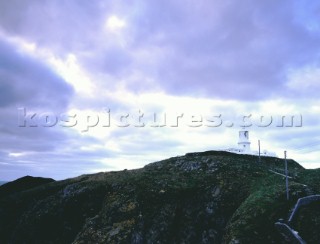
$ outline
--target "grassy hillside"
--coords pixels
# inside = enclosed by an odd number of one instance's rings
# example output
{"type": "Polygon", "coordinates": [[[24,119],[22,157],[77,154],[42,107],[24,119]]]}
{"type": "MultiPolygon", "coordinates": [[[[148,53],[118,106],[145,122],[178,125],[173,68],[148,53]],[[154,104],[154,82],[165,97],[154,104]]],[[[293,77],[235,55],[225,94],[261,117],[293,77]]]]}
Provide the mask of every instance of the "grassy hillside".
{"type": "MultiPolygon", "coordinates": [[[[261,164],[257,164],[257,157],[248,155],[240,155],[224,152],[210,151],[201,153],[192,153],[150,164],[141,169],[85,175],[75,178],[43,185],[0,199],[0,243],[143,243],[285,243],[274,227],[274,223],[280,218],[286,218],[299,197],[308,195],[312,191],[318,190],[316,182],[319,172],[310,171],[314,176],[313,180],[307,175],[310,170],[306,170],[293,160],[289,160],[289,170],[296,175],[296,179],[290,181],[290,202],[285,201],[285,186],[283,177],[269,171],[269,169],[282,169],[284,160],[264,156],[261,164]],[[308,187],[299,183],[308,179],[308,187]]],[[[318,231],[316,224],[315,230],[311,228],[304,234],[306,239],[318,231]]],[[[300,221],[306,221],[306,216],[300,221]]]]}

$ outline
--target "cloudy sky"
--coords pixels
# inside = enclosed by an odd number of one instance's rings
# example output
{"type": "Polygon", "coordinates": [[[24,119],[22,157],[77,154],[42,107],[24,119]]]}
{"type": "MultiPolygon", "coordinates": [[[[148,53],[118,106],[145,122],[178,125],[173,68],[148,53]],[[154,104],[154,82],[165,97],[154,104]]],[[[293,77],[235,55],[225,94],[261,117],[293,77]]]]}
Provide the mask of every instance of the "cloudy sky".
{"type": "Polygon", "coordinates": [[[320,105],[319,101],[320,77],[320,5],[318,1],[292,0],[242,0],[192,0],[148,1],[144,0],[128,1],[42,0],[13,0],[0,2],[0,180],[12,180],[25,175],[41,176],[62,179],[95,172],[136,168],[151,162],[191,152],[236,147],[240,125],[249,126],[252,150],[257,150],[257,141],[261,140],[262,150],[275,151],[281,158],[285,149],[289,156],[308,168],[320,168],[320,105]]]}

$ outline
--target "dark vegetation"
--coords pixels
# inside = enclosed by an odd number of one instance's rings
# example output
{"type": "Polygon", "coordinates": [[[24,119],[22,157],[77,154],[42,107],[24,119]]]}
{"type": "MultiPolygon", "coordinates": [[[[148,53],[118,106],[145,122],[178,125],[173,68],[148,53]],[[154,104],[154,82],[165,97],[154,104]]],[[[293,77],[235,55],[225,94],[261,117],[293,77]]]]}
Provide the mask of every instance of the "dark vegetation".
{"type": "MultiPolygon", "coordinates": [[[[306,170],[293,160],[288,160],[290,173],[295,177],[290,180],[290,201],[286,201],[284,177],[270,172],[269,168],[277,172],[283,169],[283,160],[271,157],[263,157],[261,163],[257,163],[257,157],[248,155],[239,155],[226,152],[211,151],[200,153],[190,153],[181,157],[176,157],[150,164],[141,169],[85,175],[71,179],[43,184],[25,189],[19,188],[18,192],[13,191],[0,199],[0,243],[143,243],[286,243],[276,230],[273,224],[280,218],[286,219],[298,198],[319,192],[319,170],[306,170]]],[[[315,204],[302,210],[294,224],[303,238],[310,243],[319,243],[319,229],[320,225],[319,206],[315,204]]]]}
{"type": "Polygon", "coordinates": [[[21,178],[20,178],[12,182],[10,182],[3,184],[0,188],[0,198],[7,196],[12,194],[21,192],[47,183],[54,182],[54,180],[52,179],[37,177],[26,176],[21,178]]]}

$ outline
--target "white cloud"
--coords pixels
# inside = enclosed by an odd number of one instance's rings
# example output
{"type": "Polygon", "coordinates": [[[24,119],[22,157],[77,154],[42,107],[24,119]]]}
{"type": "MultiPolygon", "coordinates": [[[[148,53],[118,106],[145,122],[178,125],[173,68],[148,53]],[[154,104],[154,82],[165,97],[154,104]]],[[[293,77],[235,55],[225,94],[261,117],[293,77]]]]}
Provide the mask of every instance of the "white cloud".
{"type": "Polygon", "coordinates": [[[52,54],[48,61],[54,68],[56,70],[57,74],[61,75],[68,83],[70,83],[79,94],[78,95],[90,96],[94,95],[94,88],[95,90],[94,84],[86,73],[80,66],[78,62],[77,57],[73,54],[67,54],[66,57],[65,61],[53,56],[52,54]]]}
{"type": "Polygon", "coordinates": [[[106,26],[108,30],[115,31],[123,29],[127,25],[125,21],[124,20],[120,18],[115,15],[111,15],[113,16],[108,17],[106,21],[106,26]]]}

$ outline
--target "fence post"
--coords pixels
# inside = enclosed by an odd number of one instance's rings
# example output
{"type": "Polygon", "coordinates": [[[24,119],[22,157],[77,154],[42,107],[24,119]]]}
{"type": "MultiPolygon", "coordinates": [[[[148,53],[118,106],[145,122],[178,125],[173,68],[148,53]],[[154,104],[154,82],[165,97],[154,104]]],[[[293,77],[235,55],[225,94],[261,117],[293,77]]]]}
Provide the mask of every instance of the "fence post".
{"type": "Polygon", "coordinates": [[[287,151],[284,151],[285,168],[286,182],[286,197],[288,201],[289,199],[289,193],[288,178],[288,174],[287,159],[287,151]]]}

